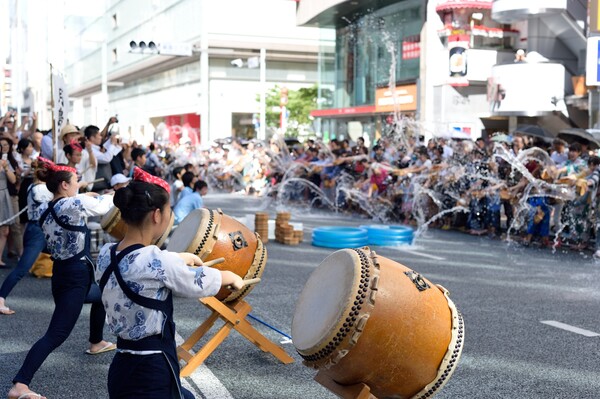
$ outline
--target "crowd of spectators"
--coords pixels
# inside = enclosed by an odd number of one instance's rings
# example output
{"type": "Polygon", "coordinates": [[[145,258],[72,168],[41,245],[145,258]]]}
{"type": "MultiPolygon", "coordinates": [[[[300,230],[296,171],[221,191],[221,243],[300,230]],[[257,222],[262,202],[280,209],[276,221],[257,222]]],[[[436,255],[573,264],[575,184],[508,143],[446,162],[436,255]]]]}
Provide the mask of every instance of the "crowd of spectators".
{"type": "MultiPolygon", "coordinates": [[[[16,213],[25,206],[26,191],[32,180],[31,162],[38,154],[76,168],[79,174],[81,191],[102,191],[120,188],[128,182],[135,166],[168,180],[172,185],[171,202],[177,224],[192,210],[203,206],[202,198],[208,190],[238,193],[362,214],[387,222],[459,230],[469,233],[548,247],[567,246],[578,250],[595,249],[598,201],[596,194],[600,176],[600,160],[584,141],[569,143],[556,139],[551,143],[520,135],[495,134],[486,139],[458,140],[445,137],[432,138],[425,143],[417,134],[389,134],[369,146],[361,136],[354,142],[347,140],[330,140],[326,143],[312,140],[290,144],[281,138],[273,137],[270,141],[222,139],[197,148],[189,144],[153,143],[145,147],[110,132],[116,118],[110,118],[103,127],[66,125],[58,136],[60,146],[53,152],[52,135],[37,130],[35,117],[16,126],[13,114],[9,113],[0,119],[2,154],[6,154],[0,162],[0,196],[0,207],[7,207],[4,216],[16,213]]],[[[9,254],[18,256],[23,249],[18,239],[22,234],[21,223],[26,223],[26,212],[0,226],[0,251],[8,238],[9,254]]]]}

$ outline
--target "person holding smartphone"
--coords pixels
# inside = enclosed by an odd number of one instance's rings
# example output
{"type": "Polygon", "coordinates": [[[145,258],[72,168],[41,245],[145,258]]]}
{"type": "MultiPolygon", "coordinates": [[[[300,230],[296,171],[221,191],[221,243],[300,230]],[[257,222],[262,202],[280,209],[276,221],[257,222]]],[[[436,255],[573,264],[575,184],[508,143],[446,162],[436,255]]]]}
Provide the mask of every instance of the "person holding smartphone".
{"type": "Polygon", "coordinates": [[[9,157],[12,158],[10,153],[11,143],[9,139],[2,137],[0,140],[0,221],[0,268],[7,267],[1,258],[2,254],[3,254],[9,232],[9,225],[15,223],[15,220],[11,218],[14,216],[14,210],[12,205],[12,201],[9,190],[9,184],[16,184],[17,180],[14,168],[9,161],[9,157]]]}

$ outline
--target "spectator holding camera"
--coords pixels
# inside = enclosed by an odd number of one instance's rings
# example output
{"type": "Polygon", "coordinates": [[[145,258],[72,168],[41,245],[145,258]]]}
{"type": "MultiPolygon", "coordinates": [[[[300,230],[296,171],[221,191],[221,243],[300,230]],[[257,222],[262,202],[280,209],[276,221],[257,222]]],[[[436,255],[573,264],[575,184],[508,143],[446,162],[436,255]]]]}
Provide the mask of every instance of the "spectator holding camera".
{"type": "Polygon", "coordinates": [[[2,136],[8,138],[12,140],[16,137],[16,125],[15,120],[16,112],[12,111],[8,111],[6,115],[0,119],[0,127],[2,130],[2,136]]]}
{"type": "Polygon", "coordinates": [[[86,139],[90,142],[93,153],[97,161],[97,169],[95,177],[95,180],[102,179],[102,181],[96,182],[91,190],[96,192],[110,188],[110,179],[112,176],[111,162],[114,156],[118,154],[123,149],[118,145],[116,136],[110,136],[108,141],[103,142],[103,136],[98,127],[93,125],[90,125],[85,128],[84,132],[86,139]]]}
{"type": "Polygon", "coordinates": [[[21,121],[21,125],[17,127],[16,119],[18,114],[14,111],[9,111],[4,117],[0,119],[0,126],[2,130],[2,135],[10,139],[16,145],[20,139],[26,139],[33,135],[37,128],[37,113],[30,117],[27,115],[23,115],[21,121]]]}
{"type": "MultiPolygon", "coordinates": [[[[92,143],[82,137],[81,133],[77,127],[73,125],[67,124],[62,129],[59,139],[63,144],[63,148],[58,150],[56,159],[58,164],[68,164],[70,161],[65,152],[64,147],[68,145],[75,144],[79,145],[82,149],[79,162],[74,163],[74,167],[77,171],[78,176],[80,176],[82,181],[90,182],[95,179],[97,166],[97,161],[94,153],[92,149],[92,143]]],[[[92,188],[92,184],[89,184],[87,188],[88,192],[92,188]]]]}

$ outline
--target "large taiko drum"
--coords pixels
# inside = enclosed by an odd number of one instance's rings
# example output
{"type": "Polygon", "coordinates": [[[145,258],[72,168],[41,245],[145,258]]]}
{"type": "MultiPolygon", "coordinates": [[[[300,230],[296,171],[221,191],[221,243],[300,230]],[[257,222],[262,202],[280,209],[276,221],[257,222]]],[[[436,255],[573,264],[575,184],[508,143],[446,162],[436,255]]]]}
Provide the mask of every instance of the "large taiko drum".
{"type": "Polygon", "coordinates": [[[379,398],[428,398],[436,394],[448,380],[456,367],[463,348],[464,336],[463,320],[444,288],[433,284],[414,271],[385,257],[379,256],[366,247],[361,249],[346,249],[337,251],[326,258],[310,276],[296,304],[292,325],[292,339],[297,351],[304,359],[304,364],[317,369],[329,379],[341,385],[353,385],[363,383],[369,386],[372,394],[379,398]]]}
{"type": "MultiPolygon", "coordinates": [[[[121,218],[120,210],[115,205],[101,218],[101,226],[104,231],[117,240],[121,240],[124,238],[127,231],[127,225],[121,218]]],[[[174,223],[174,214],[171,212],[168,226],[164,233],[153,243],[160,248],[164,243],[172,230],[174,223]]]]}
{"type": "MultiPolygon", "coordinates": [[[[204,261],[208,261],[223,257],[225,262],[213,266],[221,270],[228,270],[233,272],[244,279],[261,278],[267,259],[267,251],[257,234],[249,230],[246,226],[225,214],[220,209],[212,210],[202,208],[190,212],[175,229],[167,246],[167,250],[175,252],[188,252],[196,254],[204,261]]],[[[249,285],[239,291],[231,291],[223,287],[215,297],[224,302],[231,302],[241,299],[251,291],[254,285],[249,285]]]]}

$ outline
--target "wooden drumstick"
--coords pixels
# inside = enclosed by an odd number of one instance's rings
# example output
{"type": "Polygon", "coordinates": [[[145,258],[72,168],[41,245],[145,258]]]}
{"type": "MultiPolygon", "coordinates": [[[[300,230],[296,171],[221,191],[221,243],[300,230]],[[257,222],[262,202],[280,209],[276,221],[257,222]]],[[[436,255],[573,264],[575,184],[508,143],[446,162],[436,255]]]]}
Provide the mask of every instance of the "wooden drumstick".
{"type": "Polygon", "coordinates": [[[220,258],[219,258],[209,261],[203,263],[202,266],[206,266],[210,267],[224,262],[225,260],[226,259],[222,257],[220,258]]]}
{"type": "Polygon", "coordinates": [[[261,280],[261,278],[255,278],[251,279],[243,280],[244,282],[244,286],[254,285],[259,283],[261,280]]]}
{"type": "MultiPolygon", "coordinates": [[[[241,289],[245,288],[246,286],[258,284],[261,280],[261,278],[255,278],[251,279],[243,280],[244,284],[244,285],[241,289]]],[[[234,291],[232,290],[236,290],[230,285],[227,285],[225,288],[234,291]]]]}

